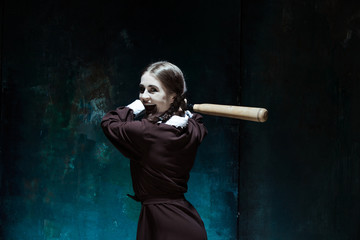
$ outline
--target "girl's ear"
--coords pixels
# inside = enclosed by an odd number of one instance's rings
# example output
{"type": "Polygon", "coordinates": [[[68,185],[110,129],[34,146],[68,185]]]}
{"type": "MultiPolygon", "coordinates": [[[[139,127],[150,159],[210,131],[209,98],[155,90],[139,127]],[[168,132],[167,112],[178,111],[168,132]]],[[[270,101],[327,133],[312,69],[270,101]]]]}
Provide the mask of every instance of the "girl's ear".
{"type": "Polygon", "coordinates": [[[170,97],[171,100],[170,103],[173,103],[176,97],[176,94],[174,93],[175,94],[171,94],[170,97]]]}

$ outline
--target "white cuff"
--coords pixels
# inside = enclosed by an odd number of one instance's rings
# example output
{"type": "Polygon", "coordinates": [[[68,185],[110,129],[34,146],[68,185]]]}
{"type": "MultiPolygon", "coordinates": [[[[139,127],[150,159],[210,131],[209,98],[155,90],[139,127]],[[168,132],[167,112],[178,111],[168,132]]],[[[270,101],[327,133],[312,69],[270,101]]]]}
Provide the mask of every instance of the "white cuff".
{"type": "Polygon", "coordinates": [[[165,124],[170,125],[177,127],[185,128],[187,125],[189,117],[186,114],[185,117],[181,117],[176,115],[173,116],[169,119],[169,120],[165,122],[165,124]]]}
{"type": "Polygon", "coordinates": [[[170,125],[177,127],[185,128],[187,126],[189,118],[193,117],[191,112],[187,110],[185,113],[184,117],[182,117],[175,115],[170,118],[165,124],[170,125]]]}
{"type": "Polygon", "coordinates": [[[136,100],[130,104],[126,106],[131,109],[132,109],[134,114],[136,115],[143,111],[144,109],[145,111],[145,108],[142,102],[138,99],[136,100]]]}
{"type": "Polygon", "coordinates": [[[186,110],[185,112],[185,116],[186,115],[190,118],[192,118],[193,114],[188,110],[186,110]]]}

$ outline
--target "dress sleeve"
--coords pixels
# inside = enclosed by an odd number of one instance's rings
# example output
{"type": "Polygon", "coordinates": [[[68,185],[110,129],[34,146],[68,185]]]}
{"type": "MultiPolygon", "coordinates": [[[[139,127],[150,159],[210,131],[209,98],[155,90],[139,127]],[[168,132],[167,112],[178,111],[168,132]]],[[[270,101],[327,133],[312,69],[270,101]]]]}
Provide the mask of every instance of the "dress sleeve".
{"type": "Polygon", "coordinates": [[[128,107],[120,107],[115,110],[109,112],[102,118],[101,126],[106,136],[115,147],[126,157],[132,159],[139,159],[143,151],[144,142],[143,138],[145,129],[144,125],[142,121],[134,121],[134,114],[132,109],[128,107]]]}
{"type": "Polygon", "coordinates": [[[202,115],[196,113],[192,113],[192,115],[190,119],[189,120],[189,128],[191,125],[191,128],[193,132],[197,138],[199,143],[201,143],[204,138],[207,134],[208,133],[207,129],[204,125],[203,123],[203,119],[202,115]]]}

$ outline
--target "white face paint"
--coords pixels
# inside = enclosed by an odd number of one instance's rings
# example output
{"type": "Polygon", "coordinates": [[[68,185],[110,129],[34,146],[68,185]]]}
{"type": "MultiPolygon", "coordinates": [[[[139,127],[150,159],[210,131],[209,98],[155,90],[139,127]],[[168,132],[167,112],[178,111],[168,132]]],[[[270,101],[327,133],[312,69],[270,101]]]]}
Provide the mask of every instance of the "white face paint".
{"type": "Polygon", "coordinates": [[[174,100],[175,94],[168,94],[167,91],[160,81],[150,74],[150,73],[147,72],[141,76],[139,99],[141,100],[145,107],[150,106],[150,107],[155,105],[156,107],[156,112],[153,112],[153,114],[161,114],[168,110],[171,104],[174,100]]]}

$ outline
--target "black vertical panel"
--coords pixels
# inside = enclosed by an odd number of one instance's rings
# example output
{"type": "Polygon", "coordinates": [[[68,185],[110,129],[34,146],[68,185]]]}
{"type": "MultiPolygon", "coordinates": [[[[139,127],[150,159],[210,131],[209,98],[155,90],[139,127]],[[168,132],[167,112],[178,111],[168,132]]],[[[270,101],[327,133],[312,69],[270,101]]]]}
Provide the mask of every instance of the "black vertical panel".
{"type": "Polygon", "coordinates": [[[360,130],[359,126],[360,82],[360,24],[360,5],[358,1],[244,1],[242,13],[243,39],[242,44],[242,104],[267,107],[270,113],[268,122],[260,126],[252,123],[241,123],[240,207],[240,239],[359,239],[360,210],[359,206],[360,194],[360,130]]]}

